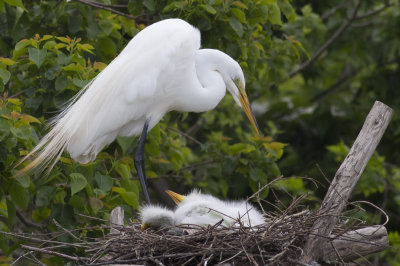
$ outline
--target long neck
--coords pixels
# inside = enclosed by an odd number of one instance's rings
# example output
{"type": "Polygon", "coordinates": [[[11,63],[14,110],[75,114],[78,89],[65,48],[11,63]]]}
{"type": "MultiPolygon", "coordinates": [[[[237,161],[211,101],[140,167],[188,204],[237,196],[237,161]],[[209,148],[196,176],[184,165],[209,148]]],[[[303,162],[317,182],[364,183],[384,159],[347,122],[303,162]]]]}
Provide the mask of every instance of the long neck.
{"type": "Polygon", "coordinates": [[[224,96],[226,92],[226,70],[227,62],[225,62],[231,58],[223,53],[217,50],[211,49],[201,49],[196,52],[195,64],[197,77],[201,87],[199,91],[204,97],[204,105],[209,110],[215,108],[217,104],[221,101],[224,96]]]}
{"type": "Polygon", "coordinates": [[[195,73],[190,73],[196,77],[190,76],[187,85],[190,85],[181,91],[179,107],[175,110],[195,112],[202,112],[210,110],[216,107],[218,103],[222,100],[226,92],[228,81],[229,81],[227,71],[228,66],[234,62],[229,56],[217,50],[209,49],[201,49],[196,51],[195,60],[195,73]]]}

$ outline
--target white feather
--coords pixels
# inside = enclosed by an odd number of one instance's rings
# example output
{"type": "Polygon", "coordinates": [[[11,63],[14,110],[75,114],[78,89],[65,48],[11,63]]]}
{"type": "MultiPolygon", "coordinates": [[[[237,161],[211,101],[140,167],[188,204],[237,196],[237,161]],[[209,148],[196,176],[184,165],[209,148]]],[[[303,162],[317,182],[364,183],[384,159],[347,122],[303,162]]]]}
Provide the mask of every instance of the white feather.
{"type": "Polygon", "coordinates": [[[164,228],[172,226],[176,224],[174,212],[163,207],[155,205],[147,205],[140,208],[140,218],[143,225],[154,228],[164,228]]]}
{"type": "Polygon", "coordinates": [[[39,166],[44,167],[49,165],[48,172],[54,166],[64,149],[68,151],[73,159],[81,163],[86,163],[94,160],[99,152],[119,135],[124,136],[138,135],[142,131],[145,120],[150,118],[149,130],[155,126],[166,112],[173,110],[201,112],[213,109],[223,97],[227,87],[238,103],[238,88],[232,83],[232,79],[239,79],[244,85],[244,76],[239,64],[227,55],[217,50],[205,49],[200,49],[200,34],[198,30],[184,21],[177,19],[168,19],[149,26],[137,34],[117,57],[90,83],[73,99],[66,109],[57,116],[53,121],[51,130],[23,160],[31,157],[35,159],[22,171],[26,171],[39,166]]]}
{"type": "Polygon", "coordinates": [[[213,196],[202,193],[196,190],[195,190],[184,197],[183,201],[179,203],[175,211],[175,217],[177,224],[213,225],[221,221],[224,226],[229,227],[233,226],[236,227],[240,225],[239,222],[245,226],[250,227],[256,226],[264,223],[265,220],[262,214],[251,204],[245,201],[223,201],[213,196]]]}

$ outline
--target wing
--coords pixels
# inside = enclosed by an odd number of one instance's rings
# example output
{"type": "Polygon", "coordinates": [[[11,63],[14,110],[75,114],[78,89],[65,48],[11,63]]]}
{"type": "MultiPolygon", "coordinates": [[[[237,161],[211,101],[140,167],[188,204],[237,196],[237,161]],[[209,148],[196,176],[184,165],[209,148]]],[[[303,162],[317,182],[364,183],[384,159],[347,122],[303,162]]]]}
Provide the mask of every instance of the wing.
{"type": "Polygon", "coordinates": [[[65,148],[75,160],[84,163],[94,160],[98,152],[106,145],[112,142],[118,134],[125,135],[133,135],[141,132],[146,117],[152,116],[150,128],[154,126],[171,107],[168,95],[172,93],[173,83],[173,74],[182,69],[188,69],[195,74],[194,63],[195,52],[200,48],[200,32],[189,24],[179,19],[169,19],[151,25],[140,32],[132,39],[121,53],[83,90],[76,97],[69,106],[54,119],[53,126],[50,132],[45,136],[28,156],[23,158],[36,157],[23,171],[25,171],[40,165],[45,166],[51,163],[49,170],[51,169],[65,148]]]}

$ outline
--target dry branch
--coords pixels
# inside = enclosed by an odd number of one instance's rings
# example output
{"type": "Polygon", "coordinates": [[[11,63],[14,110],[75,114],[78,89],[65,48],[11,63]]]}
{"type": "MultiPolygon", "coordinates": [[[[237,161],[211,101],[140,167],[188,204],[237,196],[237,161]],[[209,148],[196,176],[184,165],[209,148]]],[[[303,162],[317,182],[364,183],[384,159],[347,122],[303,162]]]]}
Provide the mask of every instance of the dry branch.
{"type": "Polygon", "coordinates": [[[315,221],[311,233],[306,242],[301,262],[306,263],[320,259],[323,253],[322,250],[327,237],[329,237],[333,229],[336,224],[338,215],[342,212],[353,189],[369,160],[376,148],[391,119],[393,112],[391,108],[380,102],[376,101],[367,117],[359,134],[348,154],[336,173],[327,193],[318,212],[322,216],[315,221]]]}
{"type": "Polygon", "coordinates": [[[351,261],[360,258],[360,256],[364,256],[385,250],[389,246],[388,240],[388,236],[387,231],[385,227],[380,225],[376,225],[348,232],[336,237],[337,236],[333,236],[334,240],[328,243],[325,243],[322,249],[323,253],[322,257],[324,261],[328,262],[337,261],[339,260],[337,253],[344,261],[351,261]]]}

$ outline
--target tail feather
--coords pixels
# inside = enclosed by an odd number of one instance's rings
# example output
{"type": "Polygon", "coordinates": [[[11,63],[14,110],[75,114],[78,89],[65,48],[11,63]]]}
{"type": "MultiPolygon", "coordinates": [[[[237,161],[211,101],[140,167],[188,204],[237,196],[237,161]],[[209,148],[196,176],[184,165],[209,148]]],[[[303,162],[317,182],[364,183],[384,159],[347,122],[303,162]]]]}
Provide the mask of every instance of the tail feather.
{"type": "Polygon", "coordinates": [[[66,103],[66,108],[53,118],[47,126],[51,128],[50,132],[42,138],[32,151],[31,151],[17,163],[16,167],[29,159],[34,158],[31,162],[22,169],[17,172],[16,176],[35,170],[42,173],[47,167],[46,174],[49,174],[61,156],[73,134],[77,127],[77,123],[71,123],[72,117],[74,113],[74,104],[79,100],[82,95],[90,86],[93,83],[94,79],[89,83],[85,87],[66,103]]]}

